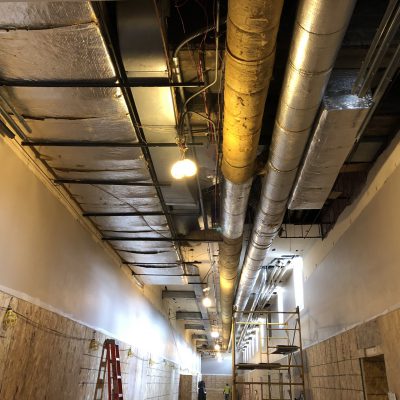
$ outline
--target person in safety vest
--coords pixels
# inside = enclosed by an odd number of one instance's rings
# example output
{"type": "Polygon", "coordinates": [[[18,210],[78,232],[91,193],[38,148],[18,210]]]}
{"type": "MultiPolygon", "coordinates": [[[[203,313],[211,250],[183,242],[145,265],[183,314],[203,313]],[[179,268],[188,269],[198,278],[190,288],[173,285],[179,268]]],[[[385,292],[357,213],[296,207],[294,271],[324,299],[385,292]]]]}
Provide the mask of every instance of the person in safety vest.
{"type": "Polygon", "coordinates": [[[226,384],[223,391],[224,396],[224,400],[229,400],[230,394],[231,389],[228,383],[226,383],[226,384]]]}

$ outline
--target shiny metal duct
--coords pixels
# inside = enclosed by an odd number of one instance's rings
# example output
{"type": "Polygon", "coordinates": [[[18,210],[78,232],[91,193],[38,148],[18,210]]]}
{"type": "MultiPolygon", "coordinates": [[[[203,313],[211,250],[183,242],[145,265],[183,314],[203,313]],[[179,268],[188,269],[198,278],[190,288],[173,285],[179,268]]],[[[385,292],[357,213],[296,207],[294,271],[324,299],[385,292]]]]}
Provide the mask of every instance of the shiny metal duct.
{"type": "Polygon", "coordinates": [[[351,71],[342,71],[333,73],[327,88],[326,94],[323,99],[323,105],[304,161],[297,178],[289,204],[289,209],[321,209],[329,195],[342,166],[353,146],[356,140],[357,134],[372,105],[372,98],[368,95],[362,98],[352,94],[352,88],[356,78],[356,73],[351,71]]]}
{"type": "Polygon", "coordinates": [[[222,200],[222,226],[224,241],[220,248],[219,266],[220,274],[221,303],[224,343],[226,346],[230,335],[233,298],[242,244],[243,228],[259,139],[265,102],[271,77],[275,53],[276,38],[283,4],[283,0],[276,1],[268,0],[229,0],[228,5],[226,65],[225,70],[224,105],[223,152],[222,170],[224,177],[222,200]]]}
{"type": "Polygon", "coordinates": [[[279,231],[285,213],[288,200],[306,144],[335,60],[355,4],[355,0],[341,0],[333,2],[329,0],[303,0],[299,5],[291,48],[274,129],[267,168],[267,173],[263,186],[262,195],[253,228],[242,271],[235,304],[238,309],[244,309],[268,250],[279,231]]]}

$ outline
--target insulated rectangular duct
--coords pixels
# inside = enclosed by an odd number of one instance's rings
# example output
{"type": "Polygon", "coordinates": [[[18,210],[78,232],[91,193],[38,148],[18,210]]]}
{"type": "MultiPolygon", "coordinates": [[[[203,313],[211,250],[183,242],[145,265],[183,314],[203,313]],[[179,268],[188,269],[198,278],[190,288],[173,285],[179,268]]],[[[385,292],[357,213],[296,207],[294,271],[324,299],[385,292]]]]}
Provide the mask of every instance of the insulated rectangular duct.
{"type": "Polygon", "coordinates": [[[322,102],[322,109],[317,120],[312,138],[289,203],[289,209],[321,209],[325,202],[332,188],[341,168],[354,144],[358,131],[372,104],[370,95],[360,98],[350,93],[356,77],[355,72],[341,72],[333,73],[322,102]]]}

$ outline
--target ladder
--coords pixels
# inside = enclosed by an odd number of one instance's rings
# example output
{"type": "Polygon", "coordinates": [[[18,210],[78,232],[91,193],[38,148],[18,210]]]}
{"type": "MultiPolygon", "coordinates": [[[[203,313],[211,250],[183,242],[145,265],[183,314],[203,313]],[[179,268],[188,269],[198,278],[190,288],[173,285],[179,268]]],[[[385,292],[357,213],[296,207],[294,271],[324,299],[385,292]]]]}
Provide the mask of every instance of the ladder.
{"type": "Polygon", "coordinates": [[[108,400],[123,400],[121,366],[120,362],[119,347],[113,339],[106,339],[103,346],[95,391],[94,400],[103,400],[103,395],[106,371],[107,372],[108,388],[108,400]]]}

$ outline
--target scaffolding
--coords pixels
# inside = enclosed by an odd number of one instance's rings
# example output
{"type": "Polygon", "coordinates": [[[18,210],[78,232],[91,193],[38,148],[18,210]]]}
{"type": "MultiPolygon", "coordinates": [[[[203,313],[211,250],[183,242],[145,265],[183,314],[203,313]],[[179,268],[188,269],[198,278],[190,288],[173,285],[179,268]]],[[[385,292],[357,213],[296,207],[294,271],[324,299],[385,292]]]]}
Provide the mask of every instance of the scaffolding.
{"type": "Polygon", "coordinates": [[[238,400],[240,392],[242,400],[305,400],[304,393],[304,368],[299,307],[294,311],[235,311],[232,320],[232,359],[233,377],[232,400],[238,400]],[[256,380],[251,375],[256,375],[256,380]]]}

